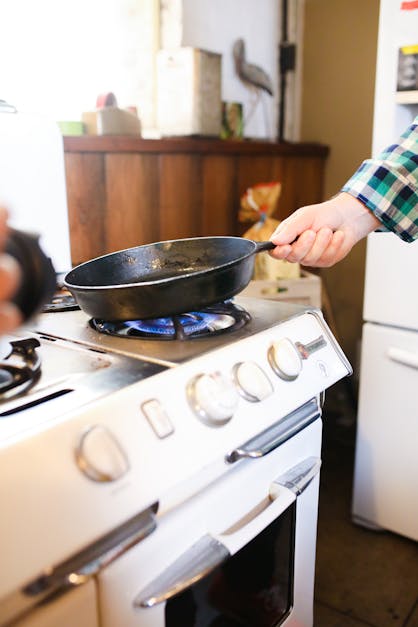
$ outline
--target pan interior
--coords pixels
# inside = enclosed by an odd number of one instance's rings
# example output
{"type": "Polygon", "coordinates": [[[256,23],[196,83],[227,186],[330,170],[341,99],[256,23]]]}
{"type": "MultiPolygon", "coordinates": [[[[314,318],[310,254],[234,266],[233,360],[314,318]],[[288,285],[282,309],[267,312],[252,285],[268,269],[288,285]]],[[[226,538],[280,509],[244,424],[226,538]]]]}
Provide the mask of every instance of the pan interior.
{"type": "Polygon", "coordinates": [[[66,278],[66,283],[75,286],[98,287],[160,282],[169,280],[183,276],[214,270],[218,267],[235,262],[252,253],[254,249],[254,243],[249,240],[231,237],[216,237],[214,238],[197,238],[185,240],[175,240],[131,248],[104,256],[85,263],[69,272],[66,278]]]}

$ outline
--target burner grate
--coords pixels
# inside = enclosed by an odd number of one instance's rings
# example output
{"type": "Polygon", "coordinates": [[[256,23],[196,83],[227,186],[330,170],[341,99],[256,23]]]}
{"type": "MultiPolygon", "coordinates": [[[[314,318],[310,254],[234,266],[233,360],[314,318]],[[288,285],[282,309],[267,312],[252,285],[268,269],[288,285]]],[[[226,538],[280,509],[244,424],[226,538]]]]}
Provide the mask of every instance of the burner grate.
{"type": "Polygon", "coordinates": [[[41,345],[36,338],[27,338],[22,340],[18,340],[10,342],[10,347],[11,351],[7,358],[0,362],[0,402],[2,402],[25,392],[36,383],[40,375],[41,369],[41,361],[36,349],[41,345]]]}
{"type": "Polygon", "coordinates": [[[166,340],[186,340],[212,336],[239,329],[251,319],[250,315],[246,310],[230,301],[224,302],[204,308],[200,311],[192,312],[160,318],[140,320],[122,321],[106,321],[98,319],[91,319],[90,324],[97,332],[120,337],[166,340]]]}

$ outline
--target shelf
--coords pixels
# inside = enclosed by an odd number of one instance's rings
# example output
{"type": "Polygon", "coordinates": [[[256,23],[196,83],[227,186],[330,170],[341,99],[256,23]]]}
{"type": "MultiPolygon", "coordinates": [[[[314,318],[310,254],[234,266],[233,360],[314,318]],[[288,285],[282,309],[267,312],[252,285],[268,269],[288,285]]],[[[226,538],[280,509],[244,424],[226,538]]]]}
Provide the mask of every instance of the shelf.
{"type": "Polygon", "coordinates": [[[401,104],[418,104],[418,90],[412,90],[410,91],[398,91],[396,94],[396,103],[401,104]]]}
{"type": "Polygon", "coordinates": [[[206,138],[184,137],[157,139],[146,139],[136,136],[100,136],[87,135],[83,136],[64,136],[64,149],[66,153],[142,153],[146,154],[153,153],[163,154],[176,153],[191,154],[195,153],[206,154],[235,155],[241,156],[248,155],[256,155],[292,157],[327,157],[329,150],[328,146],[316,143],[292,142],[278,142],[258,140],[223,140],[216,138],[206,138]]]}

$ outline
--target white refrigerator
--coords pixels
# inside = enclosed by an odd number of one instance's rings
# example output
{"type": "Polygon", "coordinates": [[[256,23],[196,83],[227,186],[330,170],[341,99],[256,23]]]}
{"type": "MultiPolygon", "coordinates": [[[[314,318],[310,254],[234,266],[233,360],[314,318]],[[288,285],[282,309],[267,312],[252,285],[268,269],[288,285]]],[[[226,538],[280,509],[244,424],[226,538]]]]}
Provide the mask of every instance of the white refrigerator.
{"type": "MultiPolygon", "coordinates": [[[[352,510],[353,521],[370,528],[387,529],[418,541],[418,242],[411,244],[405,243],[392,233],[373,233],[368,238],[367,247],[364,310],[357,433],[352,510]]],[[[418,3],[393,0],[382,0],[380,11],[373,136],[373,155],[393,142],[418,114],[418,92],[396,95],[398,51],[401,46],[418,44],[418,3]]]]}

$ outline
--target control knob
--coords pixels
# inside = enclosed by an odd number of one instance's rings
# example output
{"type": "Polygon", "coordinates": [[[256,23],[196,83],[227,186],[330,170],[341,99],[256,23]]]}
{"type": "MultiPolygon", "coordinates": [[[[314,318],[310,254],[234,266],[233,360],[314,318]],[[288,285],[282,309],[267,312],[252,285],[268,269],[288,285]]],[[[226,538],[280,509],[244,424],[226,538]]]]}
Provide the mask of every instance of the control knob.
{"type": "Polygon", "coordinates": [[[275,373],[281,378],[287,381],[293,381],[298,377],[302,369],[302,360],[300,352],[294,343],[288,338],[282,338],[272,343],[268,352],[268,359],[271,366],[275,373]]]}
{"type": "Polygon", "coordinates": [[[112,482],[122,477],[129,469],[129,461],[121,445],[112,433],[105,427],[101,425],[93,425],[84,431],[81,435],[77,444],[75,452],[76,461],[79,468],[85,476],[94,481],[99,482],[112,482]]]}
{"type": "Polygon", "coordinates": [[[235,381],[243,397],[250,402],[255,402],[263,400],[272,394],[273,388],[271,381],[261,367],[254,362],[247,361],[235,364],[233,370],[235,381]]]}
{"type": "Polygon", "coordinates": [[[187,387],[187,397],[190,405],[195,414],[201,421],[210,426],[221,426],[227,423],[233,416],[238,406],[239,398],[238,392],[232,381],[220,372],[215,372],[210,374],[199,374],[190,381],[187,387]]]}

